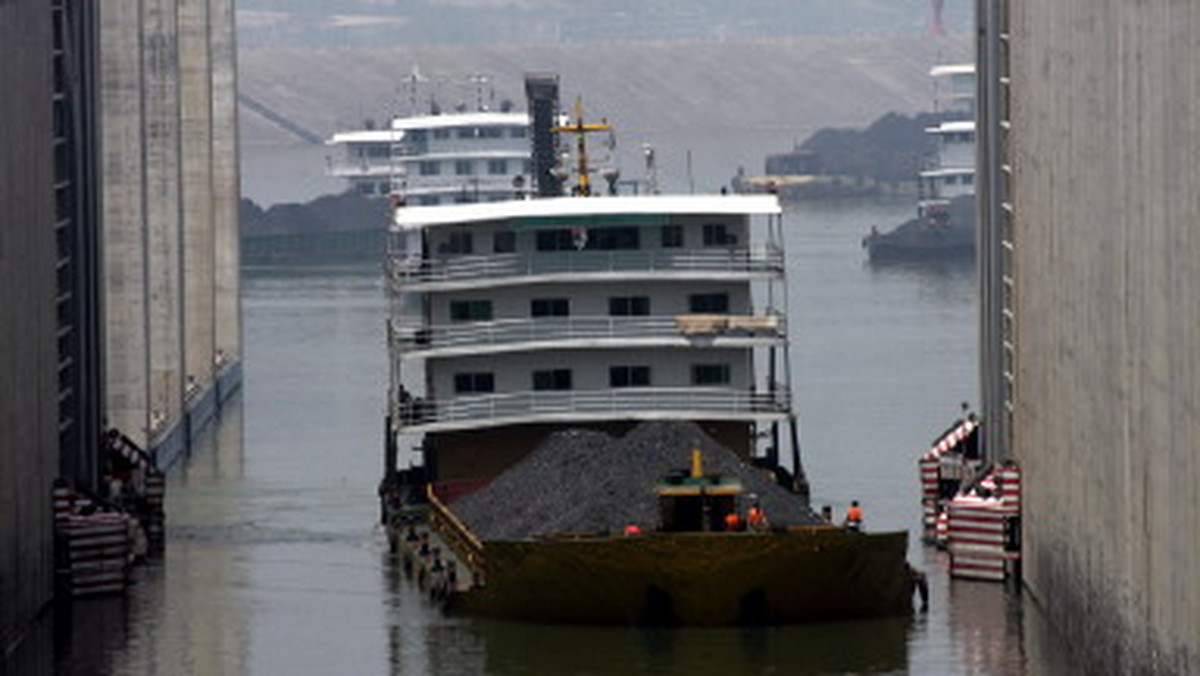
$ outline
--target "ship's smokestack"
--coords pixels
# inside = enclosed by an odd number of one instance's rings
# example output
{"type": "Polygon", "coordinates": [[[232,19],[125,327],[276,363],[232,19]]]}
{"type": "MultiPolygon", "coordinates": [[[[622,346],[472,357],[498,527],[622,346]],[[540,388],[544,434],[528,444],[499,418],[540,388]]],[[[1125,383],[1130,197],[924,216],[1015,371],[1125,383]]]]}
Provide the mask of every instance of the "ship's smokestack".
{"type": "Polygon", "coordinates": [[[525,87],[528,108],[531,119],[531,139],[532,145],[531,160],[535,193],[539,197],[553,197],[562,195],[562,181],[554,171],[558,156],[556,136],[550,130],[556,123],[555,117],[558,111],[558,96],[559,88],[558,75],[551,73],[530,73],[525,76],[525,87]]]}

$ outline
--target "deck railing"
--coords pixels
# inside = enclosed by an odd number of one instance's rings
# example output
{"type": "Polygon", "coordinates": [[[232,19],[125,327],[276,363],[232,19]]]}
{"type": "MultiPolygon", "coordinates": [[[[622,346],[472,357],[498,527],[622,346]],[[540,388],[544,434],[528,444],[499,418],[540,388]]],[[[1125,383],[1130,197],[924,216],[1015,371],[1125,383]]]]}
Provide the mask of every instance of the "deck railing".
{"type": "Polygon", "coordinates": [[[393,282],[400,287],[417,284],[548,275],[572,275],[623,272],[671,272],[783,274],[783,255],[781,250],[769,247],[764,249],[729,248],[676,251],[672,250],[645,250],[544,252],[533,254],[464,255],[422,260],[395,255],[391,256],[389,268],[393,282]]]}
{"type": "Polygon", "coordinates": [[[675,388],[634,387],[583,391],[571,390],[535,391],[455,397],[439,400],[413,399],[398,403],[394,414],[403,428],[440,427],[444,428],[485,426],[489,423],[534,422],[541,420],[598,419],[646,419],[668,416],[675,413],[686,417],[743,419],[774,418],[786,415],[790,408],[790,392],[785,388],[766,393],[722,387],[697,387],[675,388]]]}
{"type": "Polygon", "coordinates": [[[680,338],[684,337],[779,338],[787,334],[784,317],[776,314],[758,315],[698,315],[619,317],[599,316],[527,318],[428,326],[395,322],[391,325],[394,346],[410,353],[470,346],[487,347],[546,342],[680,338]]]}

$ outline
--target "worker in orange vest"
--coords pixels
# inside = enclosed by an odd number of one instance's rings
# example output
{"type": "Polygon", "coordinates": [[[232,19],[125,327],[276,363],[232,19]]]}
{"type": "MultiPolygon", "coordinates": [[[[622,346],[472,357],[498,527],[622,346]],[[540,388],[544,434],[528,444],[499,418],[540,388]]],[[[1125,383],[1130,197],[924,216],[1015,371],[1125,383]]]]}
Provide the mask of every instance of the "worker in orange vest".
{"type": "Polygon", "coordinates": [[[853,500],[849,508],[848,508],[844,524],[846,528],[855,531],[860,531],[862,527],[863,517],[863,511],[857,500],[853,500]]]}
{"type": "Polygon", "coordinates": [[[747,520],[748,527],[752,530],[759,531],[764,531],[768,529],[769,525],[765,513],[756,499],[748,511],[747,520]]]}
{"type": "Polygon", "coordinates": [[[724,518],[725,530],[728,532],[733,532],[742,530],[741,520],[736,511],[730,511],[724,518]]]}

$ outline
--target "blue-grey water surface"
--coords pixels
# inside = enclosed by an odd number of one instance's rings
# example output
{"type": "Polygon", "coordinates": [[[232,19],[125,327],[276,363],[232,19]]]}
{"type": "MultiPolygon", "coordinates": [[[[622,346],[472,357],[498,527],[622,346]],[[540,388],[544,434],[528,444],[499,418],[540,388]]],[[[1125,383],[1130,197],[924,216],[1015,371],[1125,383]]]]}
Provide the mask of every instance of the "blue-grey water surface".
{"type": "Polygon", "coordinates": [[[960,401],[975,401],[977,352],[973,270],[969,263],[875,268],[866,263],[860,240],[873,224],[886,229],[909,216],[911,202],[798,205],[787,216],[794,379],[806,467],[816,504],[832,504],[838,512],[854,497],[865,503],[868,528],[910,530],[910,560],[931,575],[932,599],[929,613],[888,620],[760,629],[663,630],[540,626],[441,615],[390,565],[382,532],[375,528],[387,367],[384,340],[386,304],[378,268],[249,270],[244,278],[245,381],[241,397],[169,475],[168,540],[164,558],[138,570],[137,585],[126,598],[79,602],[57,638],[55,670],[65,674],[825,674],[829,673],[1000,674],[1070,673],[1031,602],[1000,585],[948,580],[944,554],[921,547],[916,458],[959,412],[960,401]]]}

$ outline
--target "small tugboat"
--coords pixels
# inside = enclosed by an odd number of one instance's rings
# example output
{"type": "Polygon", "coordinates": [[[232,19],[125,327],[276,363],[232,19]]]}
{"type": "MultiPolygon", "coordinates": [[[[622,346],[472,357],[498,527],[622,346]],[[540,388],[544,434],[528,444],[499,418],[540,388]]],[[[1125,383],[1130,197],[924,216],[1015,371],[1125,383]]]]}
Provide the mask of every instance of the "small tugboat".
{"type": "MultiPolygon", "coordinates": [[[[562,125],[557,108],[557,77],[535,76],[528,80],[537,199],[430,207],[398,206],[389,239],[388,273],[392,312],[388,326],[391,372],[382,501],[394,548],[412,540],[401,511],[419,480],[432,529],[455,561],[455,585],[437,587],[452,608],[509,618],[570,623],[716,625],[812,621],[895,614],[911,608],[906,533],[861,533],[829,524],[810,510],[791,400],[782,215],[776,196],[615,194],[617,171],[607,169],[608,195],[593,193],[584,135],[610,126],[585,123],[577,101],[572,122],[562,125]],[[576,183],[565,198],[555,133],[575,134],[576,183]],[[396,466],[400,439],[419,439],[420,469],[399,471],[396,466]],[[759,527],[725,530],[725,518],[733,514],[759,527]],[[751,519],[754,507],[771,522],[751,519]]],[[[438,579],[450,566],[439,558],[438,579]]]]}

